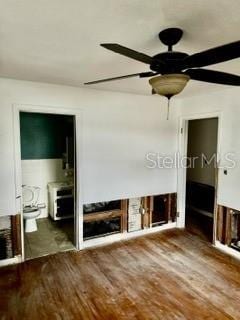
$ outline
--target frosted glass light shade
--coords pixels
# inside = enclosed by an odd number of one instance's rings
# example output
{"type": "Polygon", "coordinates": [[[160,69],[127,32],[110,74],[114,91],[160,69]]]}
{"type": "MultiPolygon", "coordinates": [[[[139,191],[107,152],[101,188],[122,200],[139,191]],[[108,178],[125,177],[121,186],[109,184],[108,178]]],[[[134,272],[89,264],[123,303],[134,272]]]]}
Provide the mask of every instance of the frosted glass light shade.
{"type": "Polygon", "coordinates": [[[183,90],[190,78],[188,75],[182,74],[165,74],[165,75],[153,77],[149,81],[150,84],[156,93],[163,96],[170,97],[179,93],[183,90]]]}

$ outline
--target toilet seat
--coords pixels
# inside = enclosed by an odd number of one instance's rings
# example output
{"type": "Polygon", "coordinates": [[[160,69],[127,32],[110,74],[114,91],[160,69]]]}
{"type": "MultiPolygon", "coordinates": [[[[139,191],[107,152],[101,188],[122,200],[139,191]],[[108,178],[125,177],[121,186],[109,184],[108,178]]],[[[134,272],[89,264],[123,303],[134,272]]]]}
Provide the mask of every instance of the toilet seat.
{"type": "Polygon", "coordinates": [[[23,207],[23,212],[25,213],[34,212],[39,210],[39,208],[35,206],[31,207],[32,206],[27,206],[23,207]]]}
{"type": "Polygon", "coordinates": [[[40,194],[40,188],[38,187],[29,186],[23,185],[22,188],[23,211],[23,217],[25,221],[25,232],[32,232],[37,231],[37,227],[36,218],[40,215],[41,211],[39,207],[38,206],[39,192],[40,194]]]}
{"type": "Polygon", "coordinates": [[[23,185],[22,188],[22,194],[23,204],[23,208],[30,207],[37,207],[37,203],[39,198],[40,189],[39,187],[23,185]]]}

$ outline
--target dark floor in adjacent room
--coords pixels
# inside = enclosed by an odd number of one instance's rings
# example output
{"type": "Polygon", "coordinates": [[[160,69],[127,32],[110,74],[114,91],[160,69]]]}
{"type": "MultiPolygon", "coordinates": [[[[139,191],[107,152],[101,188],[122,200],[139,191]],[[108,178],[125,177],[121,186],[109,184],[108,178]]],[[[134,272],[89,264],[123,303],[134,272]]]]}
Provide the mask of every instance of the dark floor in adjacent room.
{"type": "Polygon", "coordinates": [[[0,269],[0,306],[1,314],[0,319],[82,319],[86,320],[91,319],[115,320],[124,319],[161,319],[165,320],[182,319],[197,320],[209,319],[213,320],[240,319],[240,266],[239,261],[217,250],[197,235],[180,229],[175,229],[166,231],[79,252],[71,251],[61,253],[28,261],[22,264],[7,267],[0,269]]]}
{"type": "Polygon", "coordinates": [[[208,242],[212,243],[213,241],[213,218],[188,209],[186,212],[186,229],[191,232],[198,235],[200,237],[208,242]]]}
{"type": "Polygon", "coordinates": [[[75,248],[73,244],[74,242],[74,219],[69,219],[54,221],[49,218],[42,218],[37,220],[38,230],[34,232],[28,233],[24,233],[24,239],[25,255],[26,259],[34,258],[63,251],[70,250],[75,248]]]}

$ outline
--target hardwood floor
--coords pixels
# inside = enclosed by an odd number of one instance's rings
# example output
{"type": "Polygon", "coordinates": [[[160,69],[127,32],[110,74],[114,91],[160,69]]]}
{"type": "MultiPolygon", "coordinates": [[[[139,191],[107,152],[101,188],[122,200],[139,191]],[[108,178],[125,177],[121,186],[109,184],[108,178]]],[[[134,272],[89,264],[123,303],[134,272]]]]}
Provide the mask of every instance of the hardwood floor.
{"type": "Polygon", "coordinates": [[[220,252],[196,235],[183,230],[174,229],[106,246],[79,252],[66,252],[25,262],[25,263],[0,269],[0,319],[85,319],[102,319],[106,320],[123,319],[162,319],[166,320],[181,319],[195,320],[200,319],[218,320],[231,319],[240,319],[240,262],[220,252]]]}

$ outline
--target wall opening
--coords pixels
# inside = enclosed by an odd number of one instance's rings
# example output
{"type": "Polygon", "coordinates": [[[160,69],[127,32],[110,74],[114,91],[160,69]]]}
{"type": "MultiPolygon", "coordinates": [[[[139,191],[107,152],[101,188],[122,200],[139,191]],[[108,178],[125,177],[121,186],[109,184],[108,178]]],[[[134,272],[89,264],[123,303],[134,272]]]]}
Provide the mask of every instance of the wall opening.
{"type": "Polygon", "coordinates": [[[20,130],[22,193],[22,210],[24,225],[24,246],[25,258],[29,259],[66,250],[74,249],[76,245],[75,226],[75,185],[76,181],[75,174],[75,117],[70,115],[54,114],[31,112],[20,112],[20,130]]]}
{"type": "Polygon", "coordinates": [[[216,178],[217,174],[217,157],[218,123],[218,118],[209,118],[205,119],[189,120],[188,123],[187,159],[186,195],[186,228],[192,232],[197,233],[207,241],[212,242],[214,235],[214,220],[215,200],[215,196],[217,184],[216,178]]]}

